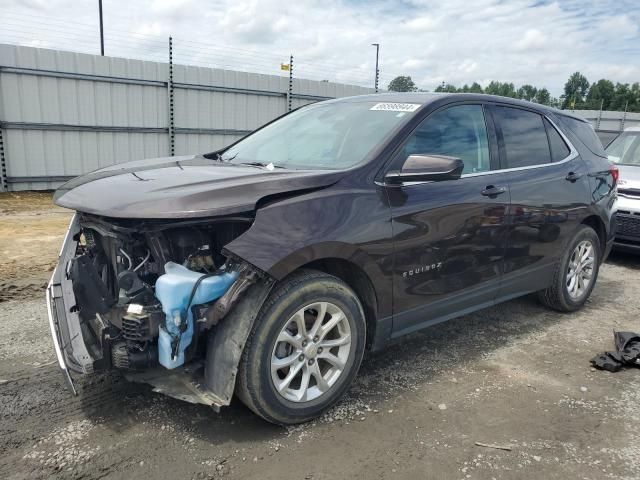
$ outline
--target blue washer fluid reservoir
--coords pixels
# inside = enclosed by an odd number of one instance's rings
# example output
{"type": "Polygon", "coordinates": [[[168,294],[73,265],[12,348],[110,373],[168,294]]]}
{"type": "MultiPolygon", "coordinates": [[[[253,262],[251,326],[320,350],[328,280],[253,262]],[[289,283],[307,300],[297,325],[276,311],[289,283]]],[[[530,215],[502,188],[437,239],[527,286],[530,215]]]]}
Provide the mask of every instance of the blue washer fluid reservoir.
{"type": "MultiPolygon", "coordinates": [[[[191,310],[188,306],[189,299],[196,283],[203,274],[193,271],[173,262],[168,262],[165,266],[165,273],[158,278],[155,284],[155,295],[161,303],[166,318],[165,325],[160,327],[158,346],[160,364],[169,369],[173,369],[184,364],[184,351],[191,343],[193,335],[194,323],[191,310]],[[172,350],[173,344],[179,337],[179,345],[176,356],[172,359],[172,350]],[[180,326],[183,321],[187,321],[187,327],[180,336],[180,326]]],[[[237,278],[237,272],[228,272],[203,279],[199,285],[191,303],[192,306],[210,302],[222,296],[237,278]]]]}

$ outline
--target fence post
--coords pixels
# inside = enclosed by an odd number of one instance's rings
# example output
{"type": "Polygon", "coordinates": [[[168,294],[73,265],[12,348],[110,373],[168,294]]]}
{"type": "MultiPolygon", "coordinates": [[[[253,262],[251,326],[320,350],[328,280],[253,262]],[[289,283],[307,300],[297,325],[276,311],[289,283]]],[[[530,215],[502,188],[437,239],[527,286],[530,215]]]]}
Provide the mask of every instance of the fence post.
{"type": "Polygon", "coordinates": [[[4,145],[2,129],[2,123],[0,120],[0,191],[8,191],[6,160],[4,150],[4,145]]]}
{"type": "Polygon", "coordinates": [[[622,119],[621,118],[620,130],[621,132],[624,131],[624,127],[626,120],[627,113],[628,107],[628,100],[625,105],[625,108],[622,119]]]}
{"type": "MultiPolygon", "coordinates": [[[[7,168],[7,164],[5,154],[3,135],[2,126],[3,128],[3,113],[2,96],[0,93],[0,191],[8,192],[7,168]]],[[[0,92],[2,87],[2,82],[0,77],[0,92]]],[[[1,77],[1,71],[0,74],[1,77]]]]}
{"type": "Polygon", "coordinates": [[[172,40],[171,35],[169,38],[169,72],[167,84],[168,92],[168,115],[169,153],[170,157],[175,155],[175,142],[174,119],[174,87],[173,83],[172,40]]]}
{"type": "Polygon", "coordinates": [[[293,74],[293,55],[290,55],[289,72],[289,83],[287,96],[288,108],[287,112],[292,110],[292,106],[293,74]]]}
{"type": "Polygon", "coordinates": [[[596,126],[596,130],[599,130],[600,128],[601,121],[602,115],[603,105],[604,99],[602,99],[601,102],[601,104],[599,112],[597,119],[596,126]]]}

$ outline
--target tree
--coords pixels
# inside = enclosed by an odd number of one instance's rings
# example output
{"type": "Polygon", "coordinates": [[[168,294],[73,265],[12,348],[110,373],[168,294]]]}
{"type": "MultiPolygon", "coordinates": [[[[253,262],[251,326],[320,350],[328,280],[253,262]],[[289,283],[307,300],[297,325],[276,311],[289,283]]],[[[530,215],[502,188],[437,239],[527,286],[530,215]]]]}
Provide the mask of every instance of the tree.
{"type": "Polygon", "coordinates": [[[640,111],[640,86],[637,82],[630,86],[627,84],[616,83],[614,90],[614,95],[609,107],[609,109],[621,111],[625,110],[630,111],[640,111]]]}
{"type": "Polygon", "coordinates": [[[609,109],[615,94],[615,87],[612,81],[602,79],[595,83],[592,84],[586,97],[586,107],[590,109],[600,109],[601,107],[605,110],[609,109]]]}
{"type": "Polygon", "coordinates": [[[589,83],[586,77],[579,72],[574,72],[569,78],[564,87],[564,94],[561,98],[563,99],[563,108],[567,108],[569,106],[573,107],[578,105],[584,103],[584,98],[589,88],[589,83]]]}
{"type": "Polygon", "coordinates": [[[469,93],[484,93],[484,91],[481,85],[477,82],[473,82],[471,86],[469,88],[469,93]]]}
{"type": "Polygon", "coordinates": [[[548,106],[555,108],[560,109],[562,105],[562,101],[556,97],[551,97],[549,102],[548,106]]]}
{"type": "Polygon", "coordinates": [[[537,88],[528,84],[521,86],[517,91],[517,95],[519,99],[527,100],[528,101],[532,101],[535,99],[537,92],[537,88]]]}
{"type": "Polygon", "coordinates": [[[417,88],[410,76],[398,76],[391,81],[388,86],[388,91],[401,92],[413,92],[417,91],[417,88]]]}
{"type": "Polygon", "coordinates": [[[502,82],[496,81],[492,81],[484,90],[485,93],[489,94],[515,98],[519,97],[518,96],[513,83],[502,82]]]}
{"type": "Polygon", "coordinates": [[[630,111],[636,112],[640,112],[640,83],[636,82],[631,86],[630,90],[631,102],[628,109],[630,111]]]}
{"type": "Polygon", "coordinates": [[[456,92],[462,91],[455,87],[456,86],[450,84],[446,84],[446,86],[444,83],[440,85],[435,89],[435,92],[458,93],[456,92]]]}
{"type": "Polygon", "coordinates": [[[547,88],[542,88],[537,90],[534,101],[539,104],[544,105],[550,106],[551,104],[551,97],[550,93],[547,88]]]}
{"type": "Polygon", "coordinates": [[[516,90],[513,83],[494,81],[490,82],[484,90],[478,82],[474,82],[470,85],[464,84],[461,88],[444,82],[435,89],[436,92],[450,92],[483,93],[518,98],[557,108],[574,108],[573,104],[575,100],[575,108],[586,109],[595,109],[612,110],[634,112],[640,112],[640,81],[632,84],[616,83],[606,79],[601,79],[590,85],[585,76],[578,72],[574,72],[564,86],[564,93],[560,98],[552,97],[548,89],[544,87],[540,88],[527,84],[521,86],[516,90]]]}

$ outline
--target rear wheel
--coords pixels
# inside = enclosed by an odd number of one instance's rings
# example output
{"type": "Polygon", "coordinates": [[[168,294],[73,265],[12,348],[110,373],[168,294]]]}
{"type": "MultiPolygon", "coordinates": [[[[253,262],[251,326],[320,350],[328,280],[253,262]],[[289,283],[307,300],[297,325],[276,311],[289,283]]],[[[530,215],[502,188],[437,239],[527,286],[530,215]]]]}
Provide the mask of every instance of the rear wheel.
{"type": "Polygon", "coordinates": [[[244,350],[238,374],[237,395],[253,411],[270,422],[282,424],[294,424],[309,420],[319,415],[337,401],[349,387],[359,368],[365,346],[365,321],[361,304],[353,291],[341,280],[321,272],[303,271],[288,278],[278,285],[270,295],[257,318],[244,350]]]}
{"type": "Polygon", "coordinates": [[[540,298],[543,304],[555,310],[567,312],[577,310],[585,304],[593,289],[599,272],[600,260],[602,256],[599,238],[595,231],[590,226],[582,225],[568,246],[556,268],[552,286],[540,292],[540,298]]]}

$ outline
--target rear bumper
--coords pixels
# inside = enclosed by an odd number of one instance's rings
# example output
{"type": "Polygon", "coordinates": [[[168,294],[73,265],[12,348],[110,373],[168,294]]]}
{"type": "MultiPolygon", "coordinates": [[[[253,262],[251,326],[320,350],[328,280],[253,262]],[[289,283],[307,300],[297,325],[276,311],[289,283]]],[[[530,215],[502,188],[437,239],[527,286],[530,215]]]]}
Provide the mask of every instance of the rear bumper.
{"type": "Polygon", "coordinates": [[[48,317],[55,351],[59,366],[72,392],[76,395],[76,392],[70,371],[84,374],[93,372],[93,358],[89,355],[84,339],[79,316],[72,308],[76,304],[71,283],[66,274],[66,266],[75,255],[77,245],[76,236],[80,230],[78,218],[74,215],[64,240],[57,265],[46,290],[46,297],[48,317]]]}
{"type": "MultiPolygon", "coordinates": [[[[640,212],[635,210],[640,206],[640,201],[635,201],[634,206],[636,209],[621,210],[620,208],[616,214],[616,233],[614,241],[614,249],[621,250],[632,252],[640,252],[640,212]]],[[[627,203],[626,208],[630,208],[627,203]]]]}
{"type": "Polygon", "coordinates": [[[613,244],[613,248],[618,251],[623,251],[635,253],[640,253],[640,238],[616,237],[613,244]]]}

